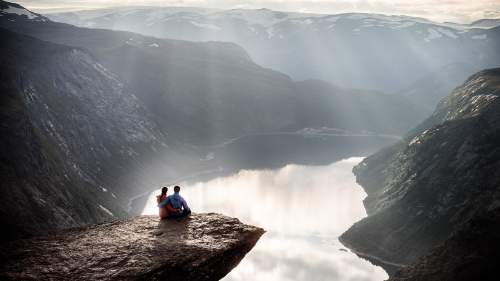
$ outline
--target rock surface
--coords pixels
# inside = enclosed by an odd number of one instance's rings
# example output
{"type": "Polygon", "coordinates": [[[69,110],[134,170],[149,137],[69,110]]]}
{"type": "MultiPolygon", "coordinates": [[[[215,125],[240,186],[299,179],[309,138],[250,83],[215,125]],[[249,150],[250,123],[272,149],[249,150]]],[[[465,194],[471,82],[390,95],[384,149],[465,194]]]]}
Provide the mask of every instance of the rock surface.
{"type": "Polygon", "coordinates": [[[413,265],[404,268],[388,281],[467,281],[471,280],[492,281],[498,280],[498,265],[500,258],[500,207],[494,210],[474,219],[442,245],[433,250],[431,253],[421,258],[413,265]]]}
{"type": "Polygon", "coordinates": [[[65,231],[54,235],[14,241],[2,245],[0,256],[0,279],[5,280],[188,280],[219,280],[238,264],[248,251],[250,251],[263,233],[263,229],[243,224],[239,220],[214,213],[194,214],[186,218],[175,220],[160,220],[154,216],[143,216],[124,221],[120,221],[65,231]]]}
{"type": "MultiPolygon", "coordinates": [[[[433,115],[406,136],[403,141],[376,154],[367,158],[354,169],[358,181],[369,195],[364,202],[369,216],[356,224],[341,236],[341,241],[361,255],[383,264],[389,270],[416,262],[418,258],[428,254],[434,248],[461,231],[466,232],[467,225],[476,218],[485,217],[499,206],[500,198],[500,103],[500,69],[493,69],[480,72],[469,78],[464,84],[453,91],[451,95],[441,101],[433,115]]],[[[469,267],[465,260],[458,262],[464,271],[469,267]]],[[[441,269],[441,264],[435,263],[435,270],[441,269]]],[[[445,249],[445,251],[460,251],[460,249],[445,249]]],[[[489,238],[486,243],[496,243],[489,238]]],[[[457,245],[450,241],[448,245],[457,245]]],[[[466,245],[473,248],[474,244],[466,245]]],[[[481,240],[469,241],[475,243],[481,240]]]]}

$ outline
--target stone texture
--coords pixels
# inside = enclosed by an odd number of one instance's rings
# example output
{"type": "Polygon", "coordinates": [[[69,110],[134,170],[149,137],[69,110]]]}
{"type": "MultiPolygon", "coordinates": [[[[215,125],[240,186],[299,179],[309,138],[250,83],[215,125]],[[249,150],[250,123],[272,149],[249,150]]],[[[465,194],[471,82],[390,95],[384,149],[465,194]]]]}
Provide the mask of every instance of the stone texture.
{"type": "Polygon", "coordinates": [[[155,216],[143,216],[123,221],[119,221],[64,231],[54,235],[14,241],[2,244],[0,256],[0,279],[5,280],[189,280],[219,280],[238,264],[245,255],[255,244],[265,231],[260,228],[243,224],[237,219],[213,213],[193,214],[189,217],[175,220],[160,220],[155,216]]]}
{"type": "Polygon", "coordinates": [[[388,281],[467,281],[471,280],[492,281],[498,280],[498,275],[497,271],[500,258],[500,208],[497,209],[477,218],[473,219],[466,227],[455,234],[443,244],[435,249],[429,254],[422,257],[414,264],[404,268],[398,272],[388,281]]]}

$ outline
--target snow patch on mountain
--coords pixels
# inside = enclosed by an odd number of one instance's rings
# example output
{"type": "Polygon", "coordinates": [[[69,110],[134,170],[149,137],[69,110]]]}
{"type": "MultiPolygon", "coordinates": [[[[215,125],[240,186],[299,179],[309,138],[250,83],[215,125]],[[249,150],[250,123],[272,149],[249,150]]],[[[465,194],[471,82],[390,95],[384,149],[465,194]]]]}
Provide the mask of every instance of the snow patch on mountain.
{"type": "Polygon", "coordinates": [[[309,25],[313,23],[313,20],[308,18],[306,19],[295,19],[291,21],[302,24],[309,25]]]}
{"type": "Polygon", "coordinates": [[[338,16],[329,16],[324,20],[331,22],[337,22],[338,18],[339,19],[341,18],[338,16]]]}
{"type": "Polygon", "coordinates": [[[449,29],[445,29],[445,28],[440,27],[436,29],[438,30],[438,31],[443,34],[449,37],[455,39],[459,37],[449,29]]]}
{"type": "Polygon", "coordinates": [[[84,27],[91,28],[95,27],[96,25],[96,23],[92,21],[87,21],[89,22],[85,22],[84,27]]]}
{"type": "Polygon", "coordinates": [[[478,35],[475,35],[471,36],[472,39],[477,40],[483,40],[487,39],[487,34],[482,34],[478,35]]]}
{"type": "Polygon", "coordinates": [[[275,35],[274,31],[275,33],[274,27],[269,27],[271,28],[266,29],[266,31],[268,38],[269,39],[273,38],[275,35]]]}
{"type": "Polygon", "coordinates": [[[346,17],[347,19],[356,20],[366,19],[367,17],[367,15],[363,14],[351,14],[346,17]]]}
{"type": "Polygon", "coordinates": [[[437,31],[438,30],[432,28],[428,28],[427,31],[428,31],[428,35],[423,39],[427,42],[431,42],[430,41],[435,39],[440,38],[442,37],[441,33],[437,31]]]}
{"type": "Polygon", "coordinates": [[[265,26],[271,26],[281,21],[286,20],[287,16],[282,17],[278,17],[276,13],[270,10],[264,9],[256,10],[236,9],[232,9],[234,10],[225,11],[217,13],[212,16],[216,19],[221,18],[226,18],[226,17],[239,20],[245,21],[250,24],[257,24],[265,26]]]}
{"type": "Polygon", "coordinates": [[[21,16],[25,16],[29,19],[34,19],[38,17],[38,16],[25,9],[10,6],[6,9],[2,9],[2,12],[8,14],[15,14],[21,16]]]}
{"type": "Polygon", "coordinates": [[[191,24],[197,27],[206,29],[215,30],[220,30],[222,29],[218,26],[211,24],[205,23],[201,23],[194,21],[190,21],[191,24]]]}
{"type": "Polygon", "coordinates": [[[111,216],[115,216],[114,215],[110,210],[99,204],[100,205],[98,205],[100,209],[106,213],[111,216]]]}
{"type": "Polygon", "coordinates": [[[407,28],[415,25],[415,22],[409,21],[405,21],[407,22],[404,22],[396,26],[390,27],[393,29],[397,30],[407,28]]]}
{"type": "Polygon", "coordinates": [[[289,12],[283,12],[275,11],[267,9],[259,9],[255,10],[251,9],[234,9],[230,10],[218,12],[208,15],[208,18],[215,20],[225,20],[228,18],[235,20],[240,20],[250,25],[260,25],[265,27],[269,27],[278,24],[282,22],[294,20],[303,20],[299,23],[306,24],[311,24],[315,22],[312,18],[321,18],[326,15],[320,14],[299,13],[289,12]]]}

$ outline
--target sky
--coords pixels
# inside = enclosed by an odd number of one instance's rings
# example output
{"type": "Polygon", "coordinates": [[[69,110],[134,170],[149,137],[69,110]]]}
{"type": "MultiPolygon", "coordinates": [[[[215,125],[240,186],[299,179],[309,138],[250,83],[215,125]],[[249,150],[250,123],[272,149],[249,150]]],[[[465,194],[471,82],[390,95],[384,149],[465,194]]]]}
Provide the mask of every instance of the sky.
{"type": "Polygon", "coordinates": [[[463,23],[467,23],[484,18],[500,18],[500,0],[373,0],[271,0],[267,1],[261,0],[252,0],[248,1],[236,0],[125,0],[22,0],[9,0],[18,3],[37,12],[89,9],[119,6],[132,6],[136,5],[147,6],[190,6],[226,9],[241,8],[265,8],[282,11],[292,11],[331,14],[350,12],[364,12],[397,15],[406,15],[426,18],[441,22],[447,21],[463,23]]]}

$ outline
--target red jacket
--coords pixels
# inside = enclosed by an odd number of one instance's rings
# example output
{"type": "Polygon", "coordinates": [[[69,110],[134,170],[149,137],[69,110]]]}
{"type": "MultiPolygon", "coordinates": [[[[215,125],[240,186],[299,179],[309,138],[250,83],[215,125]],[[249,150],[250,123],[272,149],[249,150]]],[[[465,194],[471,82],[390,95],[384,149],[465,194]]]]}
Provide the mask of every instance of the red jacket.
{"type": "MultiPolygon", "coordinates": [[[[167,218],[168,216],[168,211],[166,207],[159,207],[159,214],[160,218],[167,218]]],[[[164,195],[158,195],[157,198],[157,202],[158,204],[162,201],[166,199],[167,195],[166,194],[164,195]]]]}

